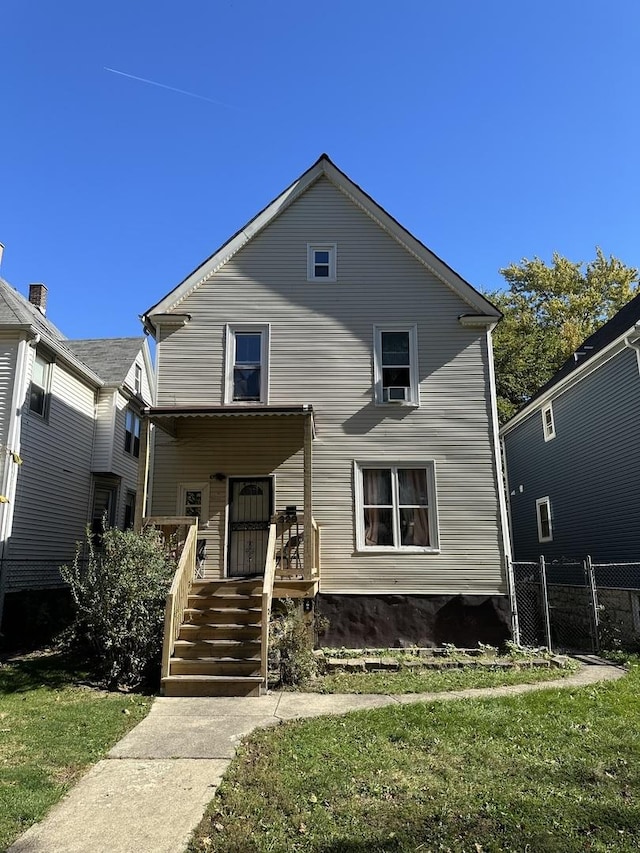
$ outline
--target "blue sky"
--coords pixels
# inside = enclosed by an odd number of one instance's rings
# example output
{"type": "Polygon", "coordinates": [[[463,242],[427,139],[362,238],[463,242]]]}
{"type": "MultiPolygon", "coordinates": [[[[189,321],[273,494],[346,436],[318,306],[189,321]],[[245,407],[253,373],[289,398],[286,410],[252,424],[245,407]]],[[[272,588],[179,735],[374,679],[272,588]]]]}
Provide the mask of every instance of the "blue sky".
{"type": "Polygon", "coordinates": [[[527,256],[549,260],[554,249],[574,260],[593,258],[596,244],[633,266],[640,266],[639,160],[640,4],[635,0],[397,0],[393,2],[274,0],[185,0],[177,2],[133,0],[2,0],[0,11],[0,240],[6,247],[0,274],[24,294],[29,282],[42,281],[49,287],[49,316],[70,338],[140,334],[138,315],[166,293],[324,152],[392,215],[476,287],[487,290],[502,285],[499,268],[527,256]],[[195,97],[131,78],[138,77],[201,96],[195,97]]]}

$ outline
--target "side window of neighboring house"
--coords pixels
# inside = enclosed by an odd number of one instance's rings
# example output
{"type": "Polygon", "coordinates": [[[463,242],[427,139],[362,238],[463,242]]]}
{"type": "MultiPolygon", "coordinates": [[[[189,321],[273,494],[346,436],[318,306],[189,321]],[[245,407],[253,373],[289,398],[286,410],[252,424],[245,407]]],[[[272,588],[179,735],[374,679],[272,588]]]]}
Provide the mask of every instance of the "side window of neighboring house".
{"type": "Polygon", "coordinates": [[[307,249],[307,279],[310,281],[330,281],[335,282],[337,279],[337,266],[336,259],[337,249],[336,244],[308,244],[307,249]]]}
{"type": "Polygon", "coordinates": [[[552,518],[551,513],[550,499],[548,496],[536,500],[536,509],[538,536],[538,542],[548,542],[553,540],[552,518]]]}
{"type": "Polygon", "coordinates": [[[356,542],[358,551],[405,551],[438,552],[439,540],[434,462],[420,463],[400,463],[392,465],[385,463],[355,463],[356,542]]]}
{"type": "Polygon", "coordinates": [[[550,403],[542,408],[542,417],[544,438],[545,442],[555,438],[556,434],[555,429],[554,418],[552,404],[550,403]]]}
{"type": "Polygon", "coordinates": [[[374,326],[374,378],[375,400],[376,404],[400,404],[419,405],[417,327],[413,326],[374,326]]]}
{"type": "Polygon", "coordinates": [[[268,403],[269,325],[228,325],[226,337],[226,368],[225,403],[268,403]]]}
{"type": "Polygon", "coordinates": [[[136,363],[134,366],[134,389],[137,394],[141,394],[142,390],[142,369],[140,365],[136,363]]]}
{"type": "Polygon", "coordinates": [[[47,417],[49,408],[50,388],[52,364],[40,353],[37,352],[34,357],[29,394],[29,410],[43,418],[47,417]]]}
{"type": "Polygon", "coordinates": [[[125,416],[125,441],[124,448],[125,452],[138,459],[140,452],[140,443],[141,421],[140,417],[131,408],[127,408],[125,416]]]}
{"type": "Polygon", "coordinates": [[[199,519],[199,525],[202,526],[208,524],[209,496],[209,486],[205,483],[184,483],[179,485],[178,490],[177,514],[181,516],[196,517],[199,519]]]}
{"type": "Polygon", "coordinates": [[[125,499],[124,518],[124,529],[127,530],[133,528],[135,516],[136,498],[136,493],[131,491],[127,491],[125,499]]]}

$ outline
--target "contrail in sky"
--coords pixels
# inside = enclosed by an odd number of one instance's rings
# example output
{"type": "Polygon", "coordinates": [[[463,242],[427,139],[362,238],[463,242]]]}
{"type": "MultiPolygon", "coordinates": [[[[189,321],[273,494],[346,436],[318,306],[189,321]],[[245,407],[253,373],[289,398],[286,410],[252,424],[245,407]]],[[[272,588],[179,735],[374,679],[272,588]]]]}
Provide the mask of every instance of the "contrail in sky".
{"type": "Polygon", "coordinates": [[[138,81],[165,89],[209,102],[213,104],[220,105],[232,109],[236,108],[224,103],[201,95],[174,87],[158,82],[137,76],[108,67],[104,67],[105,71],[112,73],[138,81]]]}

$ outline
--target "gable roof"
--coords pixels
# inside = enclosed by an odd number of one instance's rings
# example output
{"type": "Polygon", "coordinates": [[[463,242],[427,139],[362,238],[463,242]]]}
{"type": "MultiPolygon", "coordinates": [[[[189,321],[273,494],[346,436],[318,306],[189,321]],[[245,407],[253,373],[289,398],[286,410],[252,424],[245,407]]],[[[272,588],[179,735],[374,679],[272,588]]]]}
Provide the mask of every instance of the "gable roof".
{"type": "Polygon", "coordinates": [[[64,341],[65,337],[59,329],[34,305],[25,297],[16,290],[5,280],[0,277],[0,326],[27,326],[32,327],[39,333],[59,342],[64,341]]]}
{"type": "Polygon", "coordinates": [[[99,387],[103,385],[102,379],[90,367],[83,363],[69,347],[68,342],[63,334],[43,313],[24,296],[15,289],[4,279],[0,278],[0,328],[20,330],[34,337],[38,336],[54,353],[68,363],[77,372],[93,385],[99,387]]]}
{"type": "Polygon", "coordinates": [[[143,313],[141,317],[146,328],[155,332],[154,316],[173,312],[185,298],[207,280],[240,249],[286,209],[318,180],[324,176],[342,191],[361,209],[442,281],[459,295],[478,314],[500,319],[502,313],[488,300],[401,225],[331,161],[327,154],[322,154],[316,162],[287,188],[156,304],[143,313]]]}
{"type": "Polygon", "coordinates": [[[612,317],[584,341],[558,370],[502,428],[501,432],[506,431],[535,409],[541,398],[549,397],[554,389],[591,368],[599,355],[622,339],[634,333],[640,336],[640,291],[612,317]]]}
{"type": "Polygon", "coordinates": [[[144,345],[145,338],[141,336],[132,338],[94,339],[67,340],[67,346],[76,354],[79,359],[101,377],[105,384],[109,386],[122,384],[136,357],[144,345]]]}

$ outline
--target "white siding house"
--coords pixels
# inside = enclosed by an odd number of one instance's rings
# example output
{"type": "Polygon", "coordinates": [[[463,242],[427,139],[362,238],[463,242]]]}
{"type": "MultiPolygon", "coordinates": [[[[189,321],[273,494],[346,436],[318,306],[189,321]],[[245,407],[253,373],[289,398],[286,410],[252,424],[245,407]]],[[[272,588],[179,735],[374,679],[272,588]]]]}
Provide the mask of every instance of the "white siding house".
{"type": "Polygon", "coordinates": [[[58,566],[73,559],[77,542],[83,540],[87,523],[102,523],[102,512],[106,509],[109,522],[122,527],[133,523],[138,464],[132,443],[126,450],[125,421],[127,411],[134,412],[139,422],[141,411],[153,401],[153,373],[146,338],[70,341],[46,318],[46,287],[32,284],[29,301],[0,278],[0,615],[4,632],[12,634],[16,623],[30,621],[23,597],[28,593],[34,610],[36,598],[54,600],[51,590],[63,587],[58,566]]]}
{"type": "Polygon", "coordinates": [[[205,576],[214,580],[262,573],[265,543],[257,529],[269,514],[295,507],[309,531],[312,517],[320,530],[318,594],[314,605],[330,618],[328,641],[342,644],[461,643],[504,639],[508,632],[507,535],[499,469],[490,330],[501,317],[497,309],[403,228],[324,156],[142,318],[157,342],[157,398],[148,415],[156,429],[149,515],[184,515],[195,502],[201,540],[206,540],[205,576]]]}

